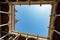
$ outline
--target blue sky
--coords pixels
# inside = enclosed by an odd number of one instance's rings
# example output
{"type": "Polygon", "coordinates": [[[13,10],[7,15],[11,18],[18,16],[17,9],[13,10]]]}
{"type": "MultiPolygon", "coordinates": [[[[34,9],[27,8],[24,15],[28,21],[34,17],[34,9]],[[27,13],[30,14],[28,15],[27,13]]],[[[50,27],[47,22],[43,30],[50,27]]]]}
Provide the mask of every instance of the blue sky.
{"type": "Polygon", "coordinates": [[[18,21],[15,25],[15,30],[18,32],[22,32],[30,34],[34,34],[44,36],[48,36],[48,29],[50,20],[50,16],[49,16],[51,13],[51,5],[49,4],[45,4],[43,5],[39,6],[41,5],[20,5],[22,6],[18,5],[15,5],[15,9],[19,12],[15,12],[16,17],[15,15],[15,17],[18,21]]]}

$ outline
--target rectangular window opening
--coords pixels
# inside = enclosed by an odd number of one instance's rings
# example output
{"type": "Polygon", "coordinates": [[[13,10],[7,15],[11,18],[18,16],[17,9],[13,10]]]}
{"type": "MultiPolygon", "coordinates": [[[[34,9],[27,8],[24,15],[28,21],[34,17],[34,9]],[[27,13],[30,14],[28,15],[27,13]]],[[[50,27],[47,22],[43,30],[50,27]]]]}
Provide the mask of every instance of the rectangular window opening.
{"type": "Polygon", "coordinates": [[[18,5],[15,5],[15,10],[16,10],[15,14],[15,18],[17,21],[15,25],[15,31],[24,33],[37,35],[42,36],[48,36],[48,33],[49,29],[48,29],[50,22],[50,18],[52,5],[48,4],[42,4],[41,7],[38,3],[38,5],[20,5],[22,6],[18,5]]]}

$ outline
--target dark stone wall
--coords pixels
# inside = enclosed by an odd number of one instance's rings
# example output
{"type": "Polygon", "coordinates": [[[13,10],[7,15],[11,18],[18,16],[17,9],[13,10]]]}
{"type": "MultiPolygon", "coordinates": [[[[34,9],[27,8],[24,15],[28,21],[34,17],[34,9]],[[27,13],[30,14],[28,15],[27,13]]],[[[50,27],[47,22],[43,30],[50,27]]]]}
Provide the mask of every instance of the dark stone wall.
{"type": "Polygon", "coordinates": [[[7,24],[6,26],[2,26],[1,29],[1,37],[7,34],[9,30],[9,26],[7,24]]]}
{"type": "Polygon", "coordinates": [[[32,38],[28,38],[28,40],[36,40],[38,39],[32,38]]]}
{"type": "MultiPolygon", "coordinates": [[[[11,2],[15,2],[17,0],[7,0],[7,1],[11,2]]],[[[6,0],[1,0],[0,1],[1,2],[6,2],[6,0]]]]}
{"type": "Polygon", "coordinates": [[[24,2],[28,0],[18,0],[24,2]]]}
{"type": "Polygon", "coordinates": [[[60,3],[59,1],[56,9],[56,14],[60,14],[60,3]]]}
{"type": "MultiPolygon", "coordinates": [[[[0,13],[1,17],[0,15],[1,19],[0,17],[1,23],[0,24],[2,25],[8,23],[9,21],[9,15],[4,13],[0,13]]],[[[1,26],[0,29],[1,34],[0,32],[1,36],[1,37],[5,35],[9,32],[9,26],[7,25],[3,26],[1,26]]],[[[9,12],[9,7],[8,3],[0,3],[0,9],[1,7],[0,11],[7,12],[9,12]]],[[[3,1],[4,0],[2,0],[2,1],[3,1]]]]}
{"type": "Polygon", "coordinates": [[[8,12],[9,11],[9,7],[8,3],[1,3],[1,10],[0,11],[8,12]]]}
{"type": "Polygon", "coordinates": [[[1,24],[5,24],[9,22],[9,15],[4,13],[1,13],[1,22],[2,20],[1,24]]]}
{"type": "Polygon", "coordinates": [[[9,2],[15,2],[17,0],[9,0],[9,2]]]}
{"type": "MultiPolygon", "coordinates": [[[[17,0],[7,0],[10,2],[15,2],[17,0]]],[[[0,0],[0,2],[6,2],[6,0],[0,0]]],[[[29,1],[27,0],[18,0],[23,2],[25,1],[29,1]]],[[[32,1],[42,1],[40,0],[29,0],[32,1]]],[[[53,0],[43,0],[46,1],[51,1],[53,0]]],[[[58,1],[59,0],[55,0],[53,1],[58,1]]]]}
{"type": "Polygon", "coordinates": [[[57,16],[55,20],[54,27],[54,29],[60,32],[60,16],[57,16]]]}
{"type": "MultiPolygon", "coordinates": [[[[57,16],[55,19],[54,25],[54,29],[58,31],[59,33],[60,31],[60,16],[57,16]]],[[[59,34],[55,32],[53,32],[52,40],[60,40],[60,34],[59,34]]],[[[60,15],[60,3],[59,1],[56,9],[56,15],[60,15]]]]}
{"type": "Polygon", "coordinates": [[[6,2],[6,0],[0,0],[0,2],[6,2]]]}
{"type": "MultiPolygon", "coordinates": [[[[20,35],[18,39],[19,40],[26,40],[26,38],[26,37],[20,35]]],[[[28,38],[27,40],[38,40],[34,38],[33,38],[28,38]]]]}
{"type": "Polygon", "coordinates": [[[13,34],[7,34],[7,36],[5,38],[3,38],[4,40],[13,40],[17,36],[13,34]],[[10,37],[11,37],[11,38],[10,37]],[[10,38],[10,39],[9,39],[10,38]]]}
{"type": "Polygon", "coordinates": [[[19,36],[18,40],[26,40],[26,37],[22,36],[19,36]]]}
{"type": "Polygon", "coordinates": [[[53,39],[51,40],[60,40],[60,35],[55,32],[54,32],[52,37],[53,39]]]}

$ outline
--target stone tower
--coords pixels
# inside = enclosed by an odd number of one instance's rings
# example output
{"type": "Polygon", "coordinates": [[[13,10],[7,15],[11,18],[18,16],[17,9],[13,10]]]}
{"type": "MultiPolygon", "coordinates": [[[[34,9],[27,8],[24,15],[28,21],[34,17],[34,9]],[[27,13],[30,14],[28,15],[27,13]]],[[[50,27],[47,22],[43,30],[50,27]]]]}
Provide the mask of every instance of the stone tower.
{"type": "Polygon", "coordinates": [[[0,40],[60,40],[59,37],[60,39],[60,1],[58,0],[0,0],[0,40]],[[20,32],[16,32],[14,28],[16,28],[14,26],[17,21],[14,17],[15,17],[14,11],[15,12],[16,11],[15,8],[14,4],[15,6],[17,4],[21,5],[26,4],[30,5],[33,4],[41,4],[39,5],[46,4],[51,4],[52,6],[52,11],[50,17],[50,24],[48,30],[49,28],[49,32],[48,35],[49,33],[48,37],[39,36],[37,35],[33,35],[25,33],[20,32]]]}

